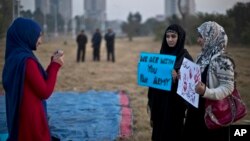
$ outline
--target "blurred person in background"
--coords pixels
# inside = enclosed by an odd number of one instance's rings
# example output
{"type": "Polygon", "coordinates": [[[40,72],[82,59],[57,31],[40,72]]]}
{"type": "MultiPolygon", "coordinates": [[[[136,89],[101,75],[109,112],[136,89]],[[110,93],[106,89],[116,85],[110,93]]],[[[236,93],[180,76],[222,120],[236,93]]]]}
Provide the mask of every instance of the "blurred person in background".
{"type": "Polygon", "coordinates": [[[93,61],[100,61],[100,50],[102,38],[102,36],[98,27],[92,37],[92,38],[91,42],[92,40],[93,54],[93,61]]]}
{"type": "Polygon", "coordinates": [[[112,59],[112,62],[115,62],[115,34],[111,28],[110,27],[105,35],[105,37],[107,52],[107,61],[111,61],[112,59]]]}
{"type": "Polygon", "coordinates": [[[81,30],[81,31],[78,35],[76,39],[77,45],[77,56],[76,61],[79,62],[80,62],[80,59],[83,63],[85,60],[86,44],[87,44],[88,40],[88,39],[86,35],[85,36],[84,30],[81,30]]]}

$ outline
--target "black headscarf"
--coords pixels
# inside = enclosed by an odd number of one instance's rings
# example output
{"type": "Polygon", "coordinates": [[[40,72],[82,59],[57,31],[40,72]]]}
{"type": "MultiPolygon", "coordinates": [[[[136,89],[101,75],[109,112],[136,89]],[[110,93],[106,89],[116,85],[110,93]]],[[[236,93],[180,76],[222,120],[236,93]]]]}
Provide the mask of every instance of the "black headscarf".
{"type": "MultiPolygon", "coordinates": [[[[171,25],[167,27],[165,31],[163,36],[162,43],[160,51],[160,54],[163,54],[176,56],[176,61],[174,67],[175,70],[178,71],[180,69],[182,62],[184,58],[185,57],[190,60],[193,61],[192,57],[191,56],[188,52],[184,47],[185,42],[185,38],[186,34],[183,28],[179,25],[175,24],[171,24],[171,25]],[[176,43],[175,47],[169,47],[166,40],[166,33],[171,30],[171,32],[176,32],[178,35],[177,43],[176,43]]],[[[162,90],[160,90],[153,88],[149,88],[149,107],[150,105],[150,101],[152,101],[152,98],[150,93],[158,93],[154,91],[160,91],[158,92],[160,93],[162,93],[162,90]],[[153,91],[151,91],[152,89],[153,91]]],[[[177,86],[175,83],[175,89],[172,89],[173,91],[176,90],[177,86]]]]}
{"type": "Polygon", "coordinates": [[[181,67],[182,61],[184,57],[185,52],[187,52],[185,48],[184,50],[185,38],[186,34],[183,28],[179,25],[175,24],[172,24],[165,30],[164,35],[162,41],[162,45],[161,47],[160,54],[165,54],[172,55],[176,56],[176,62],[174,67],[175,69],[179,69],[181,67]],[[166,40],[166,32],[170,30],[175,31],[178,35],[178,39],[176,44],[175,47],[169,47],[166,40]]]}

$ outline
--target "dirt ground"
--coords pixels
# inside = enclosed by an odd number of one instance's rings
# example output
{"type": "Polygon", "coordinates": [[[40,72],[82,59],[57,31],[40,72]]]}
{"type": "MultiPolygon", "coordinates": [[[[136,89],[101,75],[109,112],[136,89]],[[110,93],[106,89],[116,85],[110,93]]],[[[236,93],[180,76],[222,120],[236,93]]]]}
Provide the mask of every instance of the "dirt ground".
{"type": "MultiPolygon", "coordinates": [[[[153,38],[147,37],[142,38],[136,38],[130,43],[127,38],[117,39],[115,44],[116,62],[114,63],[106,61],[106,52],[105,43],[102,41],[101,54],[101,62],[92,62],[92,50],[90,42],[87,45],[87,49],[85,62],[81,63],[76,63],[76,45],[75,40],[71,39],[63,40],[65,39],[54,39],[41,45],[35,53],[38,57],[41,63],[45,68],[49,63],[51,54],[58,49],[63,49],[65,54],[65,63],[59,73],[55,89],[55,91],[79,91],[84,92],[92,89],[97,90],[123,90],[128,93],[130,100],[130,105],[133,111],[133,135],[127,140],[140,141],[149,141],[151,137],[151,129],[149,125],[149,117],[146,106],[147,104],[147,87],[137,86],[137,65],[140,52],[153,52],[158,53],[160,49],[161,43],[153,41],[153,38]],[[66,40],[67,44],[64,44],[66,40]]],[[[238,77],[238,85],[242,96],[247,103],[247,106],[250,107],[250,95],[248,94],[250,90],[249,86],[250,82],[249,75],[250,77],[250,66],[249,59],[250,49],[239,47],[230,47],[229,50],[235,59],[237,65],[238,77]]],[[[0,73],[1,75],[4,62],[4,50],[5,46],[3,40],[0,44],[0,73]]],[[[200,51],[200,48],[196,46],[187,46],[187,48],[193,57],[195,58],[196,54],[200,51]]],[[[250,124],[250,116],[249,114],[238,123],[250,124]]],[[[2,86],[0,81],[0,93],[4,93],[2,86]]]]}

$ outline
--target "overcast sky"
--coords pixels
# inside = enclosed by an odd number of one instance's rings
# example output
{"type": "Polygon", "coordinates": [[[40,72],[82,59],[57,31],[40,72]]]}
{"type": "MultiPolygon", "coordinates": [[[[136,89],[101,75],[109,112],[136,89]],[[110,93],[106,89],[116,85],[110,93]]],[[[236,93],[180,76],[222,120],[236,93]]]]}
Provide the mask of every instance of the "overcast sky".
{"type": "MultiPolygon", "coordinates": [[[[142,16],[143,20],[144,20],[150,17],[154,17],[157,15],[163,15],[164,13],[164,0],[106,0],[107,2],[107,19],[110,20],[118,19],[122,20],[126,20],[129,13],[129,12],[133,12],[133,13],[138,11],[142,16]]],[[[227,9],[228,9],[232,8],[235,3],[238,2],[250,2],[250,0],[195,0],[196,4],[196,11],[199,12],[218,13],[225,14],[227,9]]],[[[83,13],[83,0],[72,0],[73,2],[73,16],[80,15],[84,14],[83,13]]],[[[25,4],[23,9],[30,9],[30,8],[33,3],[34,6],[34,0],[21,0],[21,3],[25,4]]]]}

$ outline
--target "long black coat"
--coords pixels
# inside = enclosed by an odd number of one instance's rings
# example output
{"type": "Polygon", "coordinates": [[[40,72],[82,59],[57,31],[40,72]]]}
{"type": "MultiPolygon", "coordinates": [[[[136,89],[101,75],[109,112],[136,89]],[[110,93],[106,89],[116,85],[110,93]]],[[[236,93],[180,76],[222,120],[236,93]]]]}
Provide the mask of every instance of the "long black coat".
{"type": "Polygon", "coordinates": [[[92,38],[92,46],[95,48],[99,48],[101,44],[102,36],[99,32],[95,32],[92,38]]]}
{"type": "Polygon", "coordinates": [[[86,35],[84,34],[79,34],[77,37],[76,42],[77,40],[78,47],[85,47],[88,40],[86,35]]]}
{"type": "MultiPolygon", "coordinates": [[[[182,139],[182,134],[184,126],[184,122],[185,112],[187,108],[187,104],[183,98],[176,94],[178,81],[174,81],[176,82],[172,82],[172,86],[171,91],[167,91],[154,88],[148,88],[148,105],[150,109],[151,113],[151,121],[153,130],[152,135],[152,141],[166,141],[172,139],[177,141],[182,139]]],[[[166,30],[162,42],[162,46],[160,52],[161,54],[165,54],[172,55],[176,56],[176,61],[174,67],[175,70],[178,71],[183,61],[184,57],[192,61],[192,57],[184,47],[185,37],[185,32],[180,26],[176,25],[170,25],[166,30]],[[171,48],[168,45],[166,41],[166,32],[169,30],[173,30],[177,32],[178,38],[176,46],[171,48]]]]}

